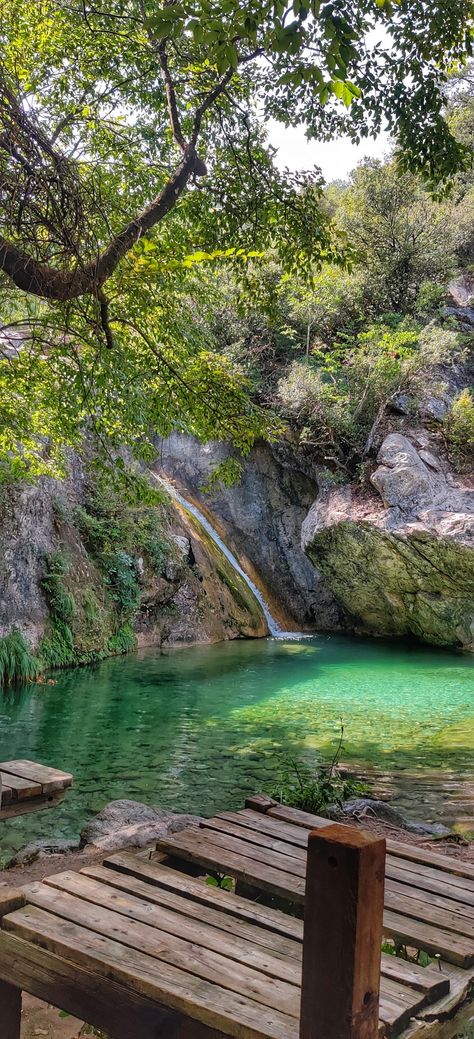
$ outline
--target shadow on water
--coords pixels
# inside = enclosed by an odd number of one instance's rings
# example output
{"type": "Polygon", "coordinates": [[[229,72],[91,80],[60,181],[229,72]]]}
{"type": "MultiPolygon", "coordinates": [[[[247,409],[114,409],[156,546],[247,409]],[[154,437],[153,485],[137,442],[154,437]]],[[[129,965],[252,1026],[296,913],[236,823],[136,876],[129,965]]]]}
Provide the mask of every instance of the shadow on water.
{"type": "Polygon", "coordinates": [[[474,705],[471,658],[402,644],[321,636],[299,642],[272,640],[241,641],[177,651],[162,657],[153,649],[60,675],[55,686],[32,686],[6,694],[0,702],[0,758],[30,757],[74,772],[75,785],[61,808],[1,825],[0,854],[5,856],[31,838],[52,835],[76,836],[85,819],[112,798],[127,797],[178,809],[205,813],[241,804],[246,795],[273,785],[283,755],[303,756],[312,762],[333,751],[342,716],[346,731],[344,759],[383,770],[401,770],[403,805],[419,816],[419,783],[430,786],[430,813],[442,801],[445,777],[473,781],[474,705]]]}

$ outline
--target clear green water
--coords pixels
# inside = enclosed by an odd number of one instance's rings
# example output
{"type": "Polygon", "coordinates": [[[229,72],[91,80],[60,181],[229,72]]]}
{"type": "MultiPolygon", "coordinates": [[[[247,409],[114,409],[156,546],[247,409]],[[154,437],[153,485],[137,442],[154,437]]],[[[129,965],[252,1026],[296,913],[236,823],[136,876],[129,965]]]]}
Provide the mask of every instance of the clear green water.
{"type": "Polygon", "coordinates": [[[244,797],[272,784],[282,754],[304,754],[312,760],[334,748],[342,716],[346,730],[344,760],[398,772],[399,798],[413,815],[426,818],[434,814],[442,800],[446,777],[456,786],[474,785],[474,670],[471,658],[392,643],[321,636],[296,642],[271,640],[240,641],[177,651],[166,657],[151,650],[60,675],[55,686],[31,686],[0,698],[0,760],[27,757],[74,772],[75,785],[60,808],[0,824],[0,855],[3,859],[28,840],[51,835],[76,836],[86,818],[99,811],[108,800],[125,797],[180,810],[205,813],[242,804],[244,797]]]}

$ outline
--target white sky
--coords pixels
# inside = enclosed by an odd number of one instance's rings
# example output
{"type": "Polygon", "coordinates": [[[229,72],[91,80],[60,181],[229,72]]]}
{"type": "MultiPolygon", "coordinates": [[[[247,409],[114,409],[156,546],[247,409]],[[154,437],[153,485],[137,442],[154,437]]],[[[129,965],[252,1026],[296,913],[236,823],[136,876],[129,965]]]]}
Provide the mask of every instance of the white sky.
{"type": "Polygon", "coordinates": [[[382,133],[375,139],[369,139],[359,146],[354,145],[348,138],[340,137],[330,142],[307,141],[302,127],[288,128],[274,121],[267,125],[270,143],[279,150],[275,160],[279,167],[294,170],[309,170],[316,166],[320,167],[326,180],[345,179],[352,169],[366,156],[381,158],[390,151],[390,139],[387,133],[382,133]]]}

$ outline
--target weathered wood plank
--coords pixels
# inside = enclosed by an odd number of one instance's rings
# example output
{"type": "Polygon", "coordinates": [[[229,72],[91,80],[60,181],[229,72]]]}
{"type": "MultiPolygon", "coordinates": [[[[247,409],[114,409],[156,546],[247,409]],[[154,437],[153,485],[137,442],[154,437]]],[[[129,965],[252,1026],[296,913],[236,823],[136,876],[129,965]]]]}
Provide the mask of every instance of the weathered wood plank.
{"type": "Polygon", "coordinates": [[[34,798],[42,795],[43,792],[42,785],[29,779],[22,778],[2,771],[0,766],[0,779],[2,786],[2,805],[4,800],[4,793],[11,789],[11,800],[23,800],[26,798],[34,798]]]}
{"type": "Polygon", "coordinates": [[[136,876],[160,887],[177,892],[202,905],[221,908],[228,914],[242,920],[258,924],[278,934],[297,940],[302,940],[302,922],[288,915],[217,888],[211,888],[202,882],[154,861],[150,862],[141,861],[133,854],[124,852],[119,854],[115,854],[104,861],[104,866],[132,876],[136,876]]]}
{"type": "MultiPolygon", "coordinates": [[[[301,968],[294,956],[274,955],[248,937],[244,939],[224,929],[213,926],[206,917],[206,910],[201,907],[201,918],[197,920],[160,904],[155,904],[132,892],[112,888],[102,880],[70,871],[44,879],[44,883],[62,892],[66,892],[99,906],[104,906],[134,921],[153,926],[179,939],[183,939],[250,967],[272,977],[300,985],[301,968]]],[[[183,906],[190,905],[185,899],[181,899],[183,906]]]]}
{"type": "Polygon", "coordinates": [[[469,879],[474,880],[474,865],[463,860],[457,859],[453,856],[444,855],[440,853],[414,845],[388,840],[387,843],[387,850],[390,854],[410,860],[417,863],[434,866],[453,875],[469,879]]]}
{"type": "Polygon", "coordinates": [[[64,790],[72,784],[73,778],[71,774],[27,760],[19,759],[14,761],[0,762],[0,770],[4,773],[16,776],[22,779],[33,781],[41,786],[43,794],[50,794],[64,790]]]}
{"type": "Polygon", "coordinates": [[[62,1009],[82,1020],[86,1019],[91,1024],[117,1039],[164,1039],[222,1039],[222,1033],[208,1028],[197,1021],[162,1007],[153,999],[147,998],[111,979],[98,978],[96,969],[88,969],[54,954],[49,950],[3,932],[0,943],[0,977],[14,977],[23,989],[47,1003],[62,1009]]]}
{"type": "Polygon", "coordinates": [[[22,994],[21,990],[17,987],[0,980],[0,997],[1,1031],[2,1039],[20,1039],[22,994]]]}
{"type": "Polygon", "coordinates": [[[14,801],[0,808],[0,820],[11,818],[15,818],[18,816],[56,807],[64,800],[64,792],[57,795],[46,795],[29,800],[21,801],[14,801]]]}
{"type": "Polygon", "coordinates": [[[335,825],[342,825],[334,823],[327,819],[283,805],[279,804],[268,808],[268,815],[272,818],[279,819],[290,822],[310,830],[335,825]]]}
{"type": "Polygon", "coordinates": [[[428,920],[428,922],[441,928],[469,938],[474,939],[474,921],[463,918],[462,915],[431,905],[428,911],[427,904],[412,897],[407,898],[390,890],[385,891],[385,908],[399,912],[406,916],[422,921],[428,920]]]}
{"type": "Polygon", "coordinates": [[[260,886],[262,889],[296,902],[304,902],[304,879],[277,868],[273,868],[245,855],[230,851],[199,836],[199,831],[187,830],[157,841],[157,847],[172,856],[193,862],[212,870],[225,871],[243,882],[260,886]]]}
{"type": "Polygon", "coordinates": [[[241,1039],[297,1039],[297,1023],[295,1018],[264,1006],[248,997],[244,1000],[239,995],[162,961],[158,971],[156,956],[151,956],[74,923],[67,923],[60,917],[33,907],[28,906],[4,918],[4,927],[11,933],[49,950],[53,953],[96,972],[96,982],[98,991],[111,981],[122,983],[138,994],[154,999],[163,1006],[176,1010],[211,1027],[241,1039]]]}
{"type": "Polygon", "coordinates": [[[307,848],[308,834],[303,828],[247,809],[234,812],[220,812],[214,818],[230,821],[246,828],[263,834],[267,833],[271,836],[281,839],[302,848],[307,848]]]}
{"type": "Polygon", "coordinates": [[[0,919],[7,914],[18,908],[23,907],[26,903],[26,897],[24,891],[20,888],[13,887],[6,884],[0,884],[0,919]]]}
{"type": "MultiPolygon", "coordinates": [[[[341,1039],[376,1039],[378,1034],[380,972],[384,879],[385,841],[346,827],[334,825],[326,829],[312,832],[309,838],[303,952],[303,970],[301,1004],[300,1039],[319,1039],[323,1036],[341,1039]]],[[[391,1001],[395,1003],[395,995],[403,1013],[405,998],[412,1006],[418,1002],[417,993],[407,990],[387,978],[386,987],[391,1001]]]]}
{"type": "MultiPolygon", "coordinates": [[[[209,830],[228,835],[250,844],[255,844],[264,849],[285,856],[297,859],[304,864],[303,869],[306,863],[306,849],[295,845],[273,835],[246,828],[230,821],[216,817],[212,819],[202,821],[200,829],[209,830]]],[[[282,867],[285,868],[284,861],[282,867]]]]}
{"type": "Polygon", "coordinates": [[[465,968],[469,967],[474,961],[474,947],[472,941],[459,935],[447,931],[423,921],[419,921],[397,912],[385,910],[383,917],[383,926],[384,934],[391,937],[395,937],[404,942],[426,951],[431,955],[438,955],[450,962],[465,968]]]}
{"type": "MultiPolygon", "coordinates": [[[[209,950],[200,945],[198,949],[189,941],[167,933],[158,927],[134,921],[129,915],[125,920],[123,915],[97,904],[90,903],[61,891],[53,891],[44,884],[32,885],[28,889],[28,905],[24,911],[28,911],[31,905],[55,914],[65,920],[83,927],[104,937],[118,941],[123,945],[157,958],[156,970],[160,974],[163,964],[175,967],[205,981],[218,983],[221,989],[250,999],[264,1006],[269,1006],[291,1016],[297,1016],[299,1008],[299,992],[297,987],[260,973],[254,969],[218,953],[209,950]]],[[[150,920],[154,908],[150,906],[150,920]]]]}
{"type": "Polygon", "coordinates": [[[419,874],[410,874],[407,870],[400,869],[388,862],[386,863],[386,877],[408,886],[410,890],[415,887],[428,893],[440,894],[444,897],[453,901],[457,905],[463,905],[474,906],[474,894],[456,887],[452,887],[449,883],[449,878],[443,879],[433,878],[419,874]]]}
{"type": "MultiPolygon", "coordinates": [[[[271,951],[274,956],[297,960],[301,960],[301,946],[300,941],[293,941],[263,927],[238,918],[213,906],[200,904],[196,901],[146,882],[136,877],[99,866],[85,867],[81,872],[86,876],[101,881],[111,887],[115,887],[122,891],[132,894],[148,902],[162,906],[201,923],[207,924],[226,933],[245,939],[271,951]]],[[[301,939],[302,941],[302,922],[301,927],[301,939]]]]}
{"type": "Polygon", "coordinates": [[[429,907],[433,906],[448,910],[464,919],[471,920],[474,924],[474,906],[468,905],[464,902],[459,902],[455,900],[422,888],[411,886],[387,877],[385,887],[386,892],[392,892],[402,896],[405,899],[415,899],[425,904],[425,914],[429,915],[429,907]]]}
{"type": "Polygon", "coordinates": [[[411,988],[424,993],[428,998],[429,1002],[432,1003],[439,999],[450,991],[450,979],[437,970],[419,966],[400,958],[383,953],[381,960],[381,970],[382,974],[381,987],[381,994],[384,990],[384,978],[398,981],[411,988]]]}
{"type": "Polygon", "coordinates": [[[288,851],[283,855],[282,851],[272,851],[267,844],[262,845],[256,844],[252,841],[212,829],[207,830],[198,829],[182,831],[179,834],[193,834],[194,839],[201,841],[218,849],[222,848],[238,855],[242,854],[251,859],[275,869],[281,869],[298,877],[304,877],[306,872],[306,856],[299,858],[291,854],[292,850],[298,851],[287,845],[288,851]]]}
{"type": "Polygon", "coordinates": [[[387,862],[388,866],[399,870],[408,875],[408,882],[413,884],[417,883],[412,878],[432,879],[456,889],[464,893],[468,893],[474,896],[474,881],[467,878],[463,878],[453,874],[448,874],[438,868],[412,862],[403,858],[395,856],[387,855],[387,862]]]}

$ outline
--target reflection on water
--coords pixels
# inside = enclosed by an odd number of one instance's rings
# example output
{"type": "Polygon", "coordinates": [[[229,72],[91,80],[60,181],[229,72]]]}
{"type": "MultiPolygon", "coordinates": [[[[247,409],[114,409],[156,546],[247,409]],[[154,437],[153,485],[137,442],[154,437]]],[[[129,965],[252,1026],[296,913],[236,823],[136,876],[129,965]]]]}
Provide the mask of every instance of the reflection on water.
{"type": "Polygon", "coordinates": [[[474,820],[474,800],[469,803],[469,788],[474,798],[474,704],[473,661],[468,657],[393,643],[320,636],[299,642],[272,640],[243,641],[177,651],[165,657],[152,650],[59,675],[56,686],[30,686],[0,699],[0,759],[27,757],[74,772],[75,785],[61,808],[0,824],[0,854],[4,857],[30,839],[51,835],[76,836],[85,819],[100,810],[109,799],[126,797],[180,810],[206,813],[241,804],[246,795],[271,785],[282,754],[305,755],[310,761],[333,749],[342,716],[346,730],[344,760],[385,770],[397,770],[396,789],[398,799],[415,817],[432,817],[445,799],[459,801],[450,815],[474,820]]]}

